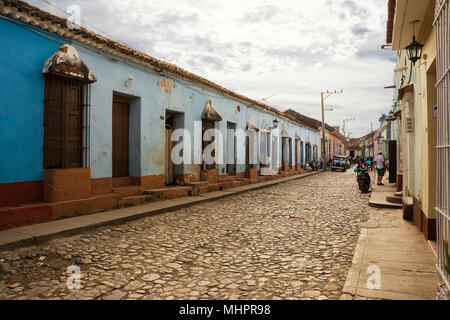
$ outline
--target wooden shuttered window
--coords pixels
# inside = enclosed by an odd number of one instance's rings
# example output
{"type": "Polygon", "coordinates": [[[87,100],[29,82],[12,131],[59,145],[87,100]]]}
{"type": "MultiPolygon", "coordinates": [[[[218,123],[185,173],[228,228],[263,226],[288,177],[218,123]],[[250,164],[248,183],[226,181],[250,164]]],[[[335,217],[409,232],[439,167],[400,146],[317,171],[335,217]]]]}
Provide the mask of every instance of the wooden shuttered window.
{"type": "Polygon", "coordinates": [[[84,85],[82,81],[52,74],[45,74],[44,102],[44,139],[43,162],[44,169],[55,169],[78,168],[83,167],[83,125],[84,121],[83,117],[84,111],[83,99],[84,95],[84,85]]]}

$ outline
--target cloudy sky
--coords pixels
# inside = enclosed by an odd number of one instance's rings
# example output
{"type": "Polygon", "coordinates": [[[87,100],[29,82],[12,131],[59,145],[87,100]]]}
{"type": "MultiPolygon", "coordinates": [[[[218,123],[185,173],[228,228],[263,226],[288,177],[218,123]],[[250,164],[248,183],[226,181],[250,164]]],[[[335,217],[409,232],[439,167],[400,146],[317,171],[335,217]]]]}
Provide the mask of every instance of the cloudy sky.
{"type": "MultiPolygon", "coordinates": [[[[320,92],[324,90],[344,89],[344,94],[331,96],[325,103],[335,111],[326,111],[326,123],[342,126],[343,119],[356,118],[348,126],[347,130],[354,137],[362,136],[370,131],[372,121],[374,128],[380,115],[389,111],[392,101],[392,89],[382,88],[392,84],[396,56],[393,51],[379,49],[385,42],[387,11],[387,0],[208,0],[112,0],[80,1],[50,0],[65,11],[73,3],[80,7],[82,20],[112,36],[150,55],[178,65],[185,69],[256,100],[268,98],[266,103],[283,111],[289,108],[320,120],[320,92]]],[[[27,2],[60,16],[68,16],[41,0],[28,0],[27,2]]],[[[84,24],[87,28],[98,31],[84,24]]]]}

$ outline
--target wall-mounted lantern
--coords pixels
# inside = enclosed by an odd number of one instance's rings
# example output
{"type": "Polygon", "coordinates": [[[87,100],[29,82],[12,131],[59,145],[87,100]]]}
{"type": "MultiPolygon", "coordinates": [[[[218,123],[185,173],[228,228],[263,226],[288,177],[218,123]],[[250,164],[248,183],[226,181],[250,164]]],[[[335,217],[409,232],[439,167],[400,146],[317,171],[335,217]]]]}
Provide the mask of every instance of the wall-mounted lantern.
{"type": "Polygon", "coordinates": [[[273,123],[274,128],[277,128],[279,123],[277,119],[275,119],[274,118],[273,123]]]}
{"type": "Polygon", "coordinates": [[[416,61],[417,61],[421,58],[423,45],[419,43],[416,41],[415,32],[415,23],[419,22],[419,20],[416,20],[410,23],[414,24],[413,25],[413,39],[411,43],[407,46],[404,48],[406,49],[409,60],[415,65],[416,61]]]}

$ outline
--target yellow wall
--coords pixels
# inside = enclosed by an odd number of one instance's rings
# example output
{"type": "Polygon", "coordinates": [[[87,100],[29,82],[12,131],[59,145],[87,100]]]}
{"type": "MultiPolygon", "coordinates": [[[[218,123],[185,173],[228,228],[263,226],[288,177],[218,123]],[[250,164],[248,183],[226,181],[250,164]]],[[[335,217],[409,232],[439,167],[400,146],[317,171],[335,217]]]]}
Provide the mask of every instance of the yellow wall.
{"type": "Polygon", "coordinates": [[[421,70],[421,91],[420,95],[421,103],[421,115],[422,119],[421,123],[423,159],[422,168],[422,181],[423,185],[422,192],[422,209],[425,215],[430,218],[435,218],[435,212],[434,208],[436,203],[436,150],[435,148],[437,140],[437,121],[433,118],[432,113],[433,106],[437,104],[437,95],[435,87],[436,79],[436,69],[435,64],[436,50],[435,33],[433,28],[428,36],[423,49],[421,64],[420,66],[421,70]]]}

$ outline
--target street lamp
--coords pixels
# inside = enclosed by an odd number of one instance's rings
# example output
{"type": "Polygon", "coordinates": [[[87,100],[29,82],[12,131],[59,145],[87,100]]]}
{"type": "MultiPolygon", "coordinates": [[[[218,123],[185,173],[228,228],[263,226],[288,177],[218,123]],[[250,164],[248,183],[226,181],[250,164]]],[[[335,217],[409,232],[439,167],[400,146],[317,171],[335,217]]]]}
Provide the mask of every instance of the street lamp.
{"type": "Polygon", "coordinates": [[[277,128],[279,123],[277,119],[276,118],[273,120],[273,124],[274,128],[277,128]]]}
{"type": "Polygon", "coordinates": [[[419,43],[416,41],[415,30],[415,23],[419,22],[419,20],[416,20],[411,22],[413,25],[413,39],[411,43],[409,45],[405,47],[409,59],[415,66],[416,61],[420,59],[422,52],[423,45],[419,43]]]}
{"type": "Polygon", "coordinates": [[[334,94],[339,94],[343,93],[343,90],[337,90],[331,91],[327,90],[326,92],[321,92],[321,99],[322,119],[322,131],[323,135],[322,148],[322,157],[324,165],[324,170],[326,170],[326,163],[327,165],[326,157],[326,153],[325,148],[326,144],[325,131],[325,127],[324,112],[325,114],[324,102],[327,98],[334,94]]]}

